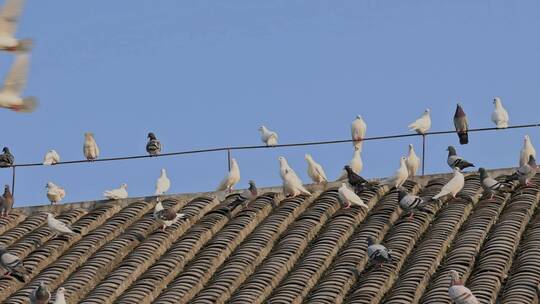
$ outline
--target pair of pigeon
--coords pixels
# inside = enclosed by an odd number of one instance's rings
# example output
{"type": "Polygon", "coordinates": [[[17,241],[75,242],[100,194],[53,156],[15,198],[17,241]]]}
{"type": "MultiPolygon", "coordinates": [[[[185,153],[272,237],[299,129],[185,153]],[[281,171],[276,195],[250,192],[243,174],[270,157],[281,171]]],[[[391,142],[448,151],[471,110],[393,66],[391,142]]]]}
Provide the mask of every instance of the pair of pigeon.
{"type": "MultiPolygon", "coordinates": [[[[30,294],[30,304],[48,304],[51,298],[51,294],[46,285],[42,282],[40,282],[38,287],[34,291],[34,292],[30,294]]],[[[65,293],[65,287],[59,287],[56,293],[55,300],[52,304],[66,304],[65,293]]]]}
{"type": "MultiPolygon", "coordinates": [[[[92,161],[96,160],[99,156],[100,151],[98,146],[95,140],[93,133],[87,132],[85,134],[85,138],[83,147],[83,151],[84,155],[87,160],[92,161]]],[[[150,132],[147,136],[149,140],[146,146],[146,150],[149,155],[153,156],[157,155],[161,153],[162,146],[160,142],[157,138],[154,133],[150,132]]]]}

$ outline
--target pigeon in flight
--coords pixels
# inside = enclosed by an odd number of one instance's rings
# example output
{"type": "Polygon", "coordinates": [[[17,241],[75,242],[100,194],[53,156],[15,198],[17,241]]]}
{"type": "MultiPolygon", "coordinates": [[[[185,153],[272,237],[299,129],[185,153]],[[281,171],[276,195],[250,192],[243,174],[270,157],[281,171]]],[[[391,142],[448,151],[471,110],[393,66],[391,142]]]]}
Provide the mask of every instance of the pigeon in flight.
{"type": "Polygon", "coordinates": [[[84,155],[87,160],[92,161],[98,158],[100,152],[97,144],[94,138],[94,134],[90,132],[86,132],[88,133],[85,133],[85,139],[83,147],[83,151],[84,155]]]}
{"type": "Polygon", "coordinates": [[[516,171],[516,172],[506,178],[505,181],[506,182],[517,180],[519,181],[520,185],[529,186],[530,184],[530,179],[531,179],[536,175],[537,169],[535,158],[532,154],[531,156],[530,154],[528,163],[525,164],[519,167],[516,171]]]}
{"type": "Polygon", "coordinates": [[[351,128],[351,134],[353,142],[353,145],[357,150],[362,151],[363,140],[365,137],[367,126],[361,115],[357,115],[356,119],[352,121],[351,128]]]}
{"type": "Polygon", "coordinates": [[[0,50],[11,52],[29,52],[32,46],[32,39],[25,39],[19,40],[15,38],[15,34],[20,16],[23,8],[24,0],[6,0],[3,6],[0,10],[0,50]]]}
{"type": "Polygon", "coordinates": [[[312,195],[311,194],[307,189],[306,190],[302,183],[299,179],[294,172],[286,170],[283,179],[283,191],[287,198],[288,197],[295,197],[302,194],[308,195],[312,195]]]}
{"type": "Polygon", "coordinates": [[[0,155],[0,168],[11,167],[14,163],[14,157],[11,153],[8,147],[4,147],[2,151],[4,152],[1,154],[0,155]]]}
{"type": "Polygon", "coordinates": [[[442,197],[444,197],[448,195],[452,195],[453,198],[456,198],[456,195],[461,191],[464,186],[464,177],[463,175],[458,167],[454,167],[454,176],[442,187],[440,191],[437,195],[433,196],[432,200],[436,200],[442,197]]]}
{"type": "Polygon", "coordinates": [[[51,203],[52,205],[56,204],[62,200],[65,197],[66,193],[64,189],[58,186],[51,182],[46,183],[47,193],[47,197],[51,203]]]}
{"type": "Polygon", "coordinates": [[[454,147],[452,146],[448,146],[447,150],[448,152],[447,163],[451,169],[455,168],[456,167],[462,170],[468,167],[474,167],[474,164],[471,163],[462,158],[463,157],[458,156],[456,151],[454,147]]]}
{"type": "Polygon", "coordinates": [[[20,258],[13,254],[9,253],[5,247],[0,247],[0,264],[1,268],[7,270],[7,274],[6,272],[5,275],[10,275],[14,277],[21,282],[25,282],[26,277],[29,273],[24,266],[20,258]]]}
{"type": "Polygon", "coordinates": [[[146,146],[146,150],[148,153],[148,154],[153,156],[158,155],[161,153],[162,146],[160,142],[157,138],[154,133],[150,132],[149,134],[148,132],[147,138],[149,139],[147,144],[146,146]]]}
{"type": "Polygon", "coordinates": [[[46,285],[41,281],[38,286],[30,295],[30,303],[33,304],[48,304],[51,297],[51,294],[46,285]]]}
{"type": "Polygon", "coordinates": [[[240,181],[240,170],[237,162],[235,158],[231,158],[231,165],[230,170],[218,186],[216,191],[225,191],[231,192],[233,187],[240,181]]]}
{"type": "Polygon", "coordinates": [[[0,217],[7,217],[9,214],[13,206],[14,202],[13,196],[11,192],[10,193],[10,189],[9,185],[5,185],[4,192],[2,196],[1,198],[0,196],[0,217]]]}
{"type": "Polygon", "coordinates": [[[408,125],[408,127],[411,131],[415,131],[419,134],[424,134],[429,131],[430,127],[431,129],[431,124],[430,109],[426,109],[422,115],[415,121],[412,123],[408,125]]]}
{"type": "Polygon", "coordinates": [[[406,158],[401,156],[400,161],[400,167],[398,168],[393,176],[386,179],[381,182],[383,184],[389,185],[396,188],[396,189],[400,189],[403,184],[404,184],[408,177],[408,170],[406,164],[406,158]]]}
{"type": "Polygon", "coordinates": [[[425,207],[426,203],[423,199],[418,196],[410,194],[404,190],[400,190],[398,193],[398,202],[400,206],[404,211],[409,212],[408,220],[413,220],[415,210],[422,211],[433,215],[433,211],[425,207]]]}
{"type": "Polygon", "coordinates": [[[452,301],[457,304],[480,304],[480,303],[471,291],[471,290],[464,286],[462,281],[457,271],[453,270],[450,270],[450,285],[448,291],[449,296],[452,301]]]}
{"type": "Polygon", "coordinates": [[[73,231],[71,227],[66,224],[55,218],[53,214],[49,213],[45,213],[47,214],[47,223],[49,228],[54,232],[58,234],[75,234],[77,233],[73,231]]]}
{"type": "MultiPolygon", "coordinates": [[[[360,153],[360,150],[356,149],[355,149],[353,153],[353,156],[350,162],[349,161],[349,166],[354,173],[358,174],[362,171],[363,167],[363,164],[360,153]]],[[[340,181],[348,179],[347,178],[347,171],[343,170],[340,177],[336,180],[340,181]]]]}
{"type": "Polygon", "coordinates": [[[164,208],[161,202],[159,200],[155,206],[154,213],[154,218],[162,224],[162,231],[165,231],[166,228],[172,225],[180,219],[181,219],[186,217],[186,215],[182,213],[178,213],[174,212],[174,210],[170,208],[164,208]]]}
{"type": "Polygon", "coordinates": [[[536,158],[536,152],[534,146],[533,146],[529,136],[525,135],[524,137],[524,141],[523,146],[520,152],[520,160],[519,165],[522,166],[528,162],[531,155],[536,158]]]}
{"type": "Polygon", "coordinates": [[[37,106],[37,99],[34,97],[22,97],[23,90],[26,86],[29,62],[29,56],[26,54],[16,55],[15,60],[4,81],[3,87],[0,90],[0,107],[9,109],[18,112],[24,112],[29,113],[35,110],[37,106]]]}
{"type": "Polygon", "coordinates": [[[104,191],[103,196],[109,199],[113,200],[126,199],[128,196],[127,188],[127,184],[126,183],[122,183],[120,187],[116,189],[104,191]]]}
{"type": "Polygon", "coordinates": [[[261,133],[261,138],[262,142],[266,144],[266,146],[272,147],[270,146],[276,146],[278,143],[278,135],[276,132],[268,130],[264,125],[260,127],[259,130],[261,133]]]}
{"type": "Polygon", "coordinates": [[[365,179],[359,175],[354,172],[351,167],[347,165],[347,166],[344,167],[344,169],[347,174],[347,180],[349,184],[353,187],[356,193],[363,191],[366,187],[370,185],[370,183],[365,179]]]}
{"type": "Polygon", "coordinates": [[[460,144],[465,145],[463,144],[468,144],[468,121],[465,113],[462,108],[460,104],[458,102],[456,109],[454,117],[454,125],[459,138],[460,144]]]}
{"type": "Polygon", "coordinates": [[[53,149],[51,150],[49,150],[44,157],[43,165],[53,165],[58,163],[59,161],[60,163],[60,157],[58,153],[53,149]]]}
{"type": "Polygon", "coordinates": [[[362,200],[362,199],[351,190],[347,187],[346,183],[342,183],[340,189],[339,187],[338,192],[341,202],[346,205],[344,209],[347,209],[351,207],[351,205],[359,206],[367,209],[368,207],[362,200]]]}
{"type": "Polygon", "coordinates": [[[160,176],[157,180],[156,185],[155,195],[157,196],[162,195],[168,191],[170,187],[171,183],[164,168],[163,169],[162,167],[160,176]]]}
{"type": "Polygon", "coordinates": [[[391,252],[384,246],[380,244],[372,237],[368,236],[367,239],[367,253],[370,263],[375,263],[378,267],[382,267],[383,263],[390,263],[392,259],[391,252]]]}
{"type": "Polygon", "coordinates": [[[61,288],[58,288],[55,298],[55,302],[54,300],[53,304],[65,304],[67,303],[65,297],[65,288],[63,287],[59,287],[61,288]]]}
{"type": "Polygon", "coordinates": [[[412,177],[416,176],[417,171],[420,166],[420,159],[416,154],[414,148],[412,144],[409,144],[409,153],[406,159],[406,165],[408,173],[408,177],[412,178],[412,177]]]}
{"type": "Polygon", "coordinates": [[[497,128],[507,128],[508,126],[509,120],[509,116],[506,110],[503,106],[501,101],[499,97],[495,97],[493,102],[495,106],[494,112],[492,114],[491,118],[492,120],[495,124],[497,128]]]}
{"type": "Polygon", "coordinates": [[[314,160],[310,154],[305,154],[305,159],[308,163],[308,167],[307,172],[313,182],[318,184],[328,182],[328,180],[324,171],[321,165],[314,161],[314,160]]]}
{"type": "Polygon", "coordinates": [[[487,171],[483,168],[479,168],[479,169],[481,184],[485,192],[490,194],[491,195],[490,199],[492,199],[496,191],[497,192],[510,192],[511,188],[507,186],[493,178],[488,175],[487,171]]]}

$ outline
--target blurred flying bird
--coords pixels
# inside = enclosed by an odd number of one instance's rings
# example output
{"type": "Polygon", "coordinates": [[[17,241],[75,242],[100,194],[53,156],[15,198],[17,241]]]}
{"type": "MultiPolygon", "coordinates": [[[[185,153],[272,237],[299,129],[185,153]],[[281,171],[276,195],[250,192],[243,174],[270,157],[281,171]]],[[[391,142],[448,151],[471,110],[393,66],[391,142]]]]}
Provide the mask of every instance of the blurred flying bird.
{"type": "Polygon", "coordinates": [[[24,0],[6,0],[3,6],[0,10],[0,50],[11,52],[29,52],[32,46],[32,40],[26,39],[19,40],[15,38],[15,34],[20,16],[24,5],[24,0]]]}
{"type": "Polygon", "coordinates": [[[22,97],[23,90],[26,85],[29,62],[29,56],[26,54],[18,54],[15,58],[14,62],[4,81],[3,87],[0,90],[0,107],[9,109],[18,112],[26,112],[28,113],[34,111],[37,106],[37,99],[34,97],[22,97]]]}

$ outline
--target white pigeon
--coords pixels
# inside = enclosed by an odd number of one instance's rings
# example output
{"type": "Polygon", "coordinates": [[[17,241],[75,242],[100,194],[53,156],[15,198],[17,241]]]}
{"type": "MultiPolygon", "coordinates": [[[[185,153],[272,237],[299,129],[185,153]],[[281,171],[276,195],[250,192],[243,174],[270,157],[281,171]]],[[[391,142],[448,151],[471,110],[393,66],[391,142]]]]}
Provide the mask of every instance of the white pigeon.
{"type": "Polygon", "coordinates": [[[361,151],[362,149],[363,141],[362,141],[365,137],[366,132],[367,130],[367,126],[361,115],[357,115],[356,119],[352,121],[351,128],[351,134],[353,142],[353,146],[357,149],[361,151]]]}
{"type": "Polygon", "coordinates": [[[98,158],[100,153],[99,148],[94,138],[94,137],[93,133],[89,132],[88,132],[83,135],[85,135],[85,139],[83,147],[83,151],[84,155],[87,160],[92,161],[98,158]]]}
{"type": "Polygon", "coordinates": [[[394,175],[394,176],[388,178],[382,181],[382,184],[385,184],[390,185],[397,188],[398,190],[404,184],[408,177],[408,170],[406,164],[406,158],[401,156],[400,161],[400,166],[396,171],[394,175]]]}
{"type": "Polygon", "coordinates": [[[26,54],[17,54],[14,62],[4,81],[3,87],[0,90],[0,107],[10,109],[17,112],[32,112],[37,106],[37,99],[33,97],[29,97],[23,98],[21,95],[26,84],[29,62],[29,56],[26,54]]]}
{"type": "Polygon", "coordinates": [[[493,102],[495,106],[494,112],[492,114],[491,118],[492,120],[495,124],[497,128],[507,128],[508,126],[509,120],[509,116],[506,110],[503,106],[501,101],[499,97],[495,97],[493,102]]]}
{"type": "Polygon", "coordinates": [[[447,195],[452,195],[453,198],[455,198],[457,194],[461,191],[464,186],[464,175],[461,173],[459,168],[456,167],[452,170],[454,171],[454,175],[441,189],[439,193],[432,198],[434,200],[438,199],[447,195]]]}
{"type": "Polygon", "coordinates": [[[51,203],[52,204],[56,204],[62,200],[65,197],[66,193],[64,189],[58,186],[51,182],[46,183],[47,193],[47,197],[51,203]]]}
{"type": "Polygon", "coordinates": [[[65,297],[65,288],[63,287],[59,287],[56,294],[55,301],[54,300],[53,304],[65,304],[67,303],[65,297]]]}
{"type": "Polygon", "coordinates": [[[281,156],[277,158],[279,159],[278,160],[280,165],[280,175],[282,179],[283,180],[284,180],[286,172],[293,178],[295,179],[297,184],[304,184],[295,172],[289,165],[285,157],[281,156]]]}
{"type": "Polygon", "coordinates": [[[127,188],[127,184],[126,183],[122,183],[120,187],[120,188],[109,190],[104,191],[103,196],[109,199],[113,200],[126,199],[128,196],[127,188]]]}
{"type": "Polygon", "coordinates": [[[523,146],[520,152],[520,158],[519,165],[522,166],[527,163],[528,163],[530,154],[536,158],[536,152],[534,147],[531,142],[530,137],[527,135],[524,136],[524,141],[523,146]]]}
{"type": "Polygon", "coordinates": [[[346,183],[342,183],[340,189],[339,187],[338,192],[341,202],[342,200],[342,203],[346,204],[346,209],[350,207],[352,205],[359,206],[364,208],[368,208],[368,206],[364,203],[360,197],[347,187],[346,183]]]}
{"type": "Polygon", "coordinates": [[[430,109],[425,109],[424,113],[415,121],[408,125],[408,127],[411,131],[415,131],[419,134],[425,134],[431,127],[430,109]]]}
{"type": "MultiPolygon", "coordinates": [[[[362,171],[363,167],[363,162],[360,155],[361,151],[357,149],[355,149],[353,153],[353,156],[350,162],[349,161],[349,166],[354,173],[358,174],[362,171]]],[[[347,171],[343,170],[340,176],[337,180],[343,180],[347,179],[347,171]]]]}
{"type": "Polygon", "coordinates": [[[315,162],[310,154],[305,154],[305,158],[308,164],[308,167],[307,172],[310,177],[313,181],[315,183],[319,184],[325,182],[329,181],[328,180],[324,171],[321,165],[315,162]]]}
{"type": "Polygon", "coordinates": [[[6,0],[3,6],[0,10],[0,50],[12,52],[25,52],[30,50],[32,45],[32,40],[26,39],[18,40],[15,36],[18,21],[22,11],[24,0],[6,0]]]}
{"type": "Polygon", "coordinates": [[[155,195],[162,195],[168,191],[170,187],[171,184],[169,179],[167,176],[165,168],[161,169],[161,174],[159,178],[157,179],[156,186],[155,195]]]}
{"type": "Polygon", "coordinates": [[[408,172],[408,176],[412,178],[413,177],[415,176],[420,166],[420,159],[416,154],[414,148],[412,144],[409,144],[409,153],[406,159],[406,165],[408,172]]]}
{"type": "Polygon", "coordinates": [[[49,228],[54,232],[60,234],[75,234],[75,232],[67,225],[54,217],[52,213],[47,213],[47,223],[49,228]]]}
{"type": "Polygon", "coordinates": [[[58,153],[53,149],[51,150],[49,150],[44,157],[43,165],[53,165],[58,163],[59,161],[60,163],[60,157],[58,153]]]}
{"type": "Polygon", "coordinates": [[[262,126],[258,129],[261,133],[261,140],[268,146],[274,146],[278,144],[278,135],[276,132],[272,131],[271,131],[264,126],[262,126]]]}
{"type": "Polygon", "coordinates": [[[186,215],[182,213],[175,213],[172,209],[168,208],[164,208],[161,202],[160,203],[159,200],[155,206],[154,212],[153,214],[155,219],[159,221],[162,225],[162,230],[165,230],[165,228],[170,226],[180,219],[185,217],[186,215]]]}
{"type": "Polygon", "coordinates": [[[297,177],[296,177],[294,173],[286,170],[283,179],[283,190],[284,194],[288,197],[295,197],[302,194],[311,195],[311,193],[306,189],[304,187],[297,177]]]}
{"type": "Polygon", "coordinates": [[[217,187],[217,191],[222,191],[226,190],[230,193],[232,189],[240,180],[240,172],[238,164],[236,160],[237,159],[232,158],[231,161],[231,167],[229,172],[228,173],[217,187]]]}
{"type": "Polygon", "coordinates": [[[474,295],[469,288],[465,287],[458,273],[454,270],[450,270],[450,280],[451,278],[450,285],[448,291],[449,296],[452,301],[456,304],[478,304],[480,303],[474,295]]]}

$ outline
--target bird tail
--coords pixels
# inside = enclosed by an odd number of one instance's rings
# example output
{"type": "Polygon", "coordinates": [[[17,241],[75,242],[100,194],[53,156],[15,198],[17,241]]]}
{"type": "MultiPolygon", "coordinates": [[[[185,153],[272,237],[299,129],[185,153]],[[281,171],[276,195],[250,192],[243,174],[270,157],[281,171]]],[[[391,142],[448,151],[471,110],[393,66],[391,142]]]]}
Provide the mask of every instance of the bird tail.
{"type": "Polygon", "coordinates": [[[53,160],[52,159],[48,159],[44,161],[43,164],[44,165],[52,165],[53,160]]]}
{"type": "Polygon", "coordinates": [[[18,41],[18,44],[15,51],[17,52],[21,52],[25,53],[30,52],[33,46],[33,40],[31,39],[22,39],[18,41]]]}
{"type": "Polygon", "coordinates": [[[517,173],[518,172],[514,173],[511,175],[506,176],[505,181],[506,182],[515,181],[513,180],[518,180],[519,178],[517,173]]]}
{"type": "Polygon", "coordinates": [[[458,134],[459,140],[461,145],[468,144],[469,140],[468,142],[468,133],[466,132],[459,132],[458,134]]]}

